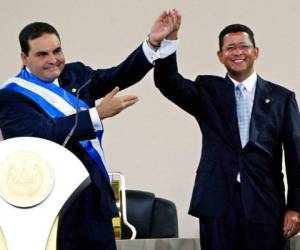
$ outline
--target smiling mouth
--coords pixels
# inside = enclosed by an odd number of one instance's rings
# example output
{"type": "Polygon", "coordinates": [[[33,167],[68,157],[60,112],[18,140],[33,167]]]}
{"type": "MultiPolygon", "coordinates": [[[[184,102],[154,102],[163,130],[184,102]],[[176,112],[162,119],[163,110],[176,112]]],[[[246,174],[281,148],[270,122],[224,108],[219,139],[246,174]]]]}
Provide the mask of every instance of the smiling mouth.
{"type": "Polygon", "coordinates": [[[60,69],[56,66],[51,66],[53,67],[48,67],[44,69],[47,71],[54,71],[60,69]]]}
{"type": "Polygon", "coordinates": [[[239,64],[244,62],[244,59],[236,59],[232,60],[233,62],[239,64]]]}

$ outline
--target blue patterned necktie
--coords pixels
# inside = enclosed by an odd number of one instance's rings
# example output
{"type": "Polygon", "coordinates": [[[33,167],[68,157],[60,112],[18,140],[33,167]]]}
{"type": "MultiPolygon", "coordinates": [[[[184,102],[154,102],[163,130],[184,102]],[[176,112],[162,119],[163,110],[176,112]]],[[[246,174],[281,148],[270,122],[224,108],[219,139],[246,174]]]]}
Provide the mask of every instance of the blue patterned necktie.
{"type": "Polygon", "coordinates": [[[244,85],[240,83],[235,88],[236,105],[237,109],[237,114],[239,130],[242,147],[244,147],[247,143],[249,139],[249,135],[250,115],[250,108],[249,101],[246,95],[246,89],[244,85]]]}

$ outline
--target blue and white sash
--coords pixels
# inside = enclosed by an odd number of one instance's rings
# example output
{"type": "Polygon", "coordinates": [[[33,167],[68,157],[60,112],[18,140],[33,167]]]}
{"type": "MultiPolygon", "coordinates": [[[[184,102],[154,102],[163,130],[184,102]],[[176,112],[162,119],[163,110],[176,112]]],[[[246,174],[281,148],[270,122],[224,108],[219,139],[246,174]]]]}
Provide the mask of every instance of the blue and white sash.
{"type": "MultiPolygon", "coordinates": [[[[2,88],[9,89],[25,95],[41,107],[50,117],[55,118],[63,117],[71,115],[76,113],[76,109],[77,103],[76,97],[54,83],[50,83],[42,81],[24,69],[17,75],[18,76],[8,79],[2,86],[2,88]]],[[[110,179],[105,166],[105,162],[103,150],[101,146],[101,141],[103,133],[103,129],[96,132],[97,139],[80,141],[81,146],[83,147],[90,156],[97,164],[104,175],[108,183],[110,183],[110,179]]],[[[86,110],[90,107],[83,101],[79,99],[78,108],[81,110],[86,110]]]]}

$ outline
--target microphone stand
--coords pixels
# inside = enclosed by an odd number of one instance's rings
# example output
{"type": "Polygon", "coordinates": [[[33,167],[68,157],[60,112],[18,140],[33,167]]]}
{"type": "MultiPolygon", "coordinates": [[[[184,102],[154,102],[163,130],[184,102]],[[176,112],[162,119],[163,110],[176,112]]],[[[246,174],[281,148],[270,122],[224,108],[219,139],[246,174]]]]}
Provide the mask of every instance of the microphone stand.
{"type": "Polygon", "coordinates": [[[75,120],[74,124],[72,128],[66,137],[62,145],[64,147],[66,147],[66,145],[70,139],[72,135],[73,135],[76,128],[78,124],[79,105],[79,99],[80,91],[85,87],[91,82],[92,78],[91,78],[83,84],[78,90],[76,96],[76,107],[75,120]]]}

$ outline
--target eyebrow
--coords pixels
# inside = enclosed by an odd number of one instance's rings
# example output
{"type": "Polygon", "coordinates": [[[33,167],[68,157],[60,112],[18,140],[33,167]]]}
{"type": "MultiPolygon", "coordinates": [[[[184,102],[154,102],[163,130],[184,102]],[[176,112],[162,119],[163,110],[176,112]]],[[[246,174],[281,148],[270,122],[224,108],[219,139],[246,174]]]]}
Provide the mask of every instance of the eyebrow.
{"type": "Polygon", "coordinates": [[[244,45],[253,46],[253,44],[249,42],[240,42],[238,43],[234,43],[227,44],[225,45],[224,43],[223,47],[225,47],[223,48],[230,47],[238,45],[244,45]]]}
{"type": "MultiPolygon", "coordinates": [[[[37,55],[46,55],[50,53],[47,51],[38,51],[34,54],[37,55]]],[[[56,47],[53,51],[52,49],[52,52],[57,52],[62,51],[62,50],[61,46],[56,47]]]]}
{"type": "Polygon", "coordinates": [[[60,46],[58,47],[55,49],[54,48],[54,52],[61,51],[62,51],[62,47],[60,46]]]}
{"type": "Polygon", "coordinates": [[[38,51],[34,54],[37,55],[46,55],[49,53],[45,51],[38,51]]]}

